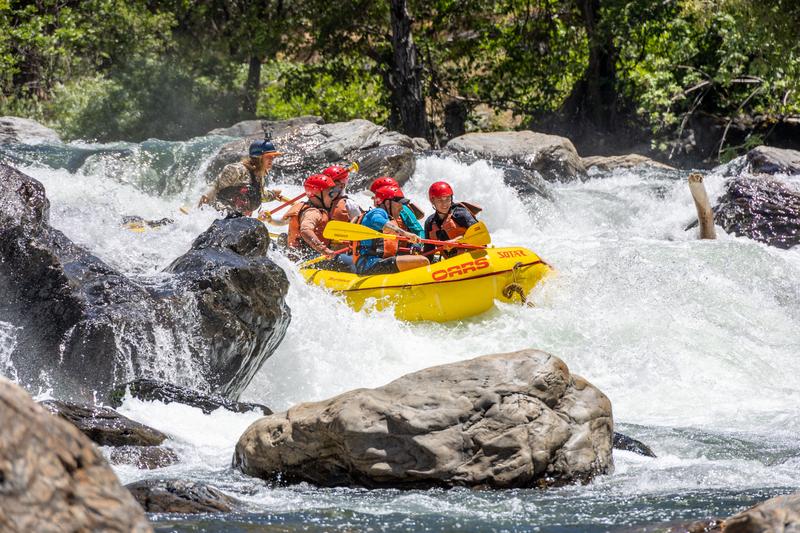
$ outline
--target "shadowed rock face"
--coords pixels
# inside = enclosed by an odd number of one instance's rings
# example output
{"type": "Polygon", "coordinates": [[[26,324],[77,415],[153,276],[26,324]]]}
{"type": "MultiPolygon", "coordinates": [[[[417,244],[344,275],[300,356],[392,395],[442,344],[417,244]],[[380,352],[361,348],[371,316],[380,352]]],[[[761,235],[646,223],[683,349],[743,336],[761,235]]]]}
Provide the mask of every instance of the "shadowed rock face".
{"type": "Polygon", "coordinates": [[[155,480],[151,479],[137,482],[125,486],[148,513],[179,513],[183,514],[231,512],[241,505],[237,500],[226,495],[214,487],[198,482],[173,479],[165,480],[155,480]]]}
{"type": "Polygon", "coordinates": [[[591,480],[595,475],[612,472],[612,417],[609,399],[585,380],[571,374],[562,360],[541,351],[527,350],[513,353],[489,355],[462,362],[422,370],[375,389],[358,389],[322,402],[300,404],[286,411],[258,420],[247,429],[235,447],[234,465],[249,475],[292,482],[304,481],[320,485],[412,488],[460,486],[504,488],[542,486],[591,480]]]}
{"type": "Polygon", "coordinates": [[[715,208],[715,222],[729,233],[747,237],[780,248],[788,249],[800,243],[800,191],[797,187],[770,177],[740,177],[729,180],[727,189],[715,208]]]}
{"type": "MultiPolygon", "coordinates": [[[[274,137],[275,145],[284,155],[276,159],[269,179],[289,182],[300,183],[311,174],[319,172],[326,167],[333,164],[347,166],[355,160],[362,167],[358,174],[352,174],[348,190],[356,191],[367,188],[370,182],[380,176],[387,175],[392,176],[402,184],[412,175],[415,169],[414,150],[419,144],[409,137],[364,120],[358,119],[347,122],[327,124],[308,124],[289,129],[287,133],[274,137]]],[[[261,135],[257,135],[226,144],[208,166],[205,178],[209,181],[216,179],[223,167],[246,156],[249,144],[261,135]]]]}
{"type": "Polygon", "coordinates": [[[165,373],[192,386],[236,399],[282,339],[290,318],[284,299],[289,284],[282,270],[265,256],[270,240],[265,226],[254,219],[219,220],[195,241],[191,250],[168,268],[175,275],[159,284],[145,287],[125,277],[48,225],[49,204],[41,183],[8,166],[0,165],[0,317],[20,328],[10,360],[20,382],[29,387],[52,387],[59,398],[91,400],[96,390],[102,397],[115,386],[143,375],[158,377],[165,373]]]}
{"type": "Polygon", "coordinates": [[[752,173],[757,174],[761,173],[768,174],[790,174],[788,175],[800,174],[800,151],[766,146],[759,146],[749,151],[746,157],[749,169],[752,173]]]}
{"type": "Polygon", "coordinates": [[[483,159],[505,161],[515,166],[538,172],[548,181],[566,182],[585,178],[586,170],[582,161],[570,140],[566,138],[529,131],[513,132],[471,133],[450,140],[445,147],[447,151],[471,153],[483,159]]]}
{"type": "Polygon", "coordinates": [[[66,532],[82,531],[143,532],[152,531],[141,508],[128,491],[120,485],[116,477],[94,445],[72,425],[48,413],[41,407],[36,405],[24,391],[4,378],[0,378],[0,489],[0,530],[27,532],[41,531],[66,532]]]}
{"type": "Polygon", "coordinates": [[[774,497],[723,521],[721,530],[725,533],[757,533],[772,532],[795,533],[800,532],[800,492],[789,495],[774,497]]]}

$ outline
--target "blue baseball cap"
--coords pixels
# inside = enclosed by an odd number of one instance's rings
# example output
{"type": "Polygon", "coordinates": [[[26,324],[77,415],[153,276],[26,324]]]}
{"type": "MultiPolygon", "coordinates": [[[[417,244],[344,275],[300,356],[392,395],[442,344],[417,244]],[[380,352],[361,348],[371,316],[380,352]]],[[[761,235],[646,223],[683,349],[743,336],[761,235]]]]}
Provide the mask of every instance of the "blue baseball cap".
{"type": "Polygon", "coordinates": [[[277,151],[272,141],[268,140],[258,140],[251,143],[249,147],[249,155],[252,157],[258,157],[265,153],[273,155],[278,156],[282,155],[282,152],[277,151]]]}

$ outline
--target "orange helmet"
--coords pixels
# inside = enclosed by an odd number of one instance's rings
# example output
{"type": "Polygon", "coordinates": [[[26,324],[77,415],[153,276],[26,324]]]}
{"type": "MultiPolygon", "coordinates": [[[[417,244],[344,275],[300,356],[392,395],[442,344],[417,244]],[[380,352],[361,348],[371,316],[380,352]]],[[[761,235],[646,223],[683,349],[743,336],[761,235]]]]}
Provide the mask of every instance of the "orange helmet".
{"type": "Polygon", "coordinates": [[[447,183],[443,181],[439,181],[432,184],[429,189],[429,199],[446,197],[454,195],[453,190],[451,186],[447,183]]]}
{"type": "Polygon", "coordinates": [[[335,184],[331,178],[323,174],[313,174],[306,179],[304,183],[304,190],[308,196],[313,196],[318,194],[325,190],[326,190],[335,186],[335,184]]]}
{"type": "Polygon", "coordinates": [[[370,186],[370,191],[374,194],[381,188],[387,186],[393,186],[399,188],[399,184],[393,177],[383,176],[376,179],[370,186]]]}
{"type": "Polygon", "coordinates": [[[321,173],[331,178],[335,182],[347,182],[349,175],[350,170],[346,168],[339,165],[332,165],[323,170],[321,173]]]}
{"type": "Polygon", "coordinates": [[[403,199],[404,195],[401,189],[397,186],[384,186],[379,188],[375,191],[375,195],[376,205],[380,204],[387,200],[399,199],[403,199]]]}

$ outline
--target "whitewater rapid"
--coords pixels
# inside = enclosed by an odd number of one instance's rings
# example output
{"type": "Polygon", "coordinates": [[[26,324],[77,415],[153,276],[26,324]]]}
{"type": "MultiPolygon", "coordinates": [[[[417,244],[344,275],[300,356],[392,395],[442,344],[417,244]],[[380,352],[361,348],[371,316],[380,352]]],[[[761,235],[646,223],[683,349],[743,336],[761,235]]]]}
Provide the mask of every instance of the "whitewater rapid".
{"type": "MultiPolygon", "coordinates": [[[[651,445],[660,457],[653,460],[615,451],[616,472],[585,487],[569,487],[556,492],[576,523],[623,524],[618,515],[629,511],[657,522],[680,514],[663,502],[631,511],[628,498],[711,490],[692,505],[701,510],[726,509],[747,494],[800,486],[800,417],[796,411],[800,400],[800,250],[779,250],[719,231],[716,241],[698,241],[695,230],[683,231],[696,215],[684,171],[628,170],[594,174],[585,182],[549,185],[550,198],[522,198],[504,182],[501,172],[480,161],[471,165],[433,156],[417,160],[417,171],[403,190],[421,207],[429,210],[425,191],[433,181],[448,180],[456,191],[456,197],[481,206],[495,245],[521,245],[533,249],[558,271],[533,291],[533,308],[501,304],[482,316],[450,324],[410,324],[397,321],[389,312],[355,313],[337,297],[304,283],[295,266],[275,252],[271,257],[287,271],[292,321],[283,342],[245,391],[243,400],[267,404],[277,411],[303,401],[319,400],[354,388],[379,386],[410,371],[489,353],[535,348],[552,352],[609,396],[619,428],[651,445]]],[[[225,139],[209,137],[182,143],[124,146],[135,155],[92,157],[74,173],[33,162],[19,168],[44,183],[51,203],[51,223],[106,262],[143,282],[154,278],[217,217],[209,207],[180,215],[179,207],[193,205],[204,186],[202,174],[209,157],[225,139]],[[132,214],[155,220],[169,215],[176,223],[138,235],[119,226],[120,217],[132,214]]],[[[218,411],[207,416],[190,407],[126,400],[121,412],[168,433],[182,463],[153,473],[117,466],[123,483],[146,477],[193,477],[214,482],[251,504],[255,513],[307,513],[328,524],[316,514],[322,509],[346,509],[369,516],[452,516],[456,520],[508,520],[513,526],[521,516],[563,524],[565,519],[547,494],[504,493],[323,491],[306,486],[275,488],[237,474],[228,467],[237,436],[259,415],[218,411]]],[[[4,362],[14,338],[14,327],[0,318],[0,373],[14,376],[4,362]]],[[[712,202],[723,190],[725,168],[705,178],[712,202]]],[[[353,195],[364,208],[371,204],[364,193],[353,195]]],[[[292,197],[298,186],[276,184],[292,197]]]]}

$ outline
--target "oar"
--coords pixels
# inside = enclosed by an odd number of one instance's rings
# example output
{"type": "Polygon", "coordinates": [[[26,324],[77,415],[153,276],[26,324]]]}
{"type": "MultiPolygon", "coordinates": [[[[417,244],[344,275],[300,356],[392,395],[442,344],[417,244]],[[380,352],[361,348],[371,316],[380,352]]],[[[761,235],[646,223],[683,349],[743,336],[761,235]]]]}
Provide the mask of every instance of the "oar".
{"type": "MultiPolygon", "coordinates": [[[[300,268],[304,268],[322,261],[329,258],[324,255],[320,256],[303,262],[298,265],[300,268]]],[[[347,251],[351,248],[346,247],[341,249],[340,249],[333,252],[333,256],[347,251]]]]}
{"type": "MultiPolygon", "coordinates": [[[[459,242],[464,242],[469,244],[482,245],[487,245],[491,243],[491,237],[484,222],[478,222],[468,228],[463,236],[461,237],[459,242]]],[[[434,249],[424,253],[421,255],[429,256],[441,251],[447,246],[439,246],[434,249]]]]}
{"type": "MultiPolygon", "coordinates": [[[[342,241],[360,241],[380,238],[394,240],[411,240],[408,238],[392,234],[381,233],[362,225],[338,221],[331,221],[327,223],[322,235],[327,239],[342,241]]],[[[464,243],[454,243],[443,241],[428,239],[419,239],[421,243],[472,249],[482,249],[486,246],[464,243]]]]}

